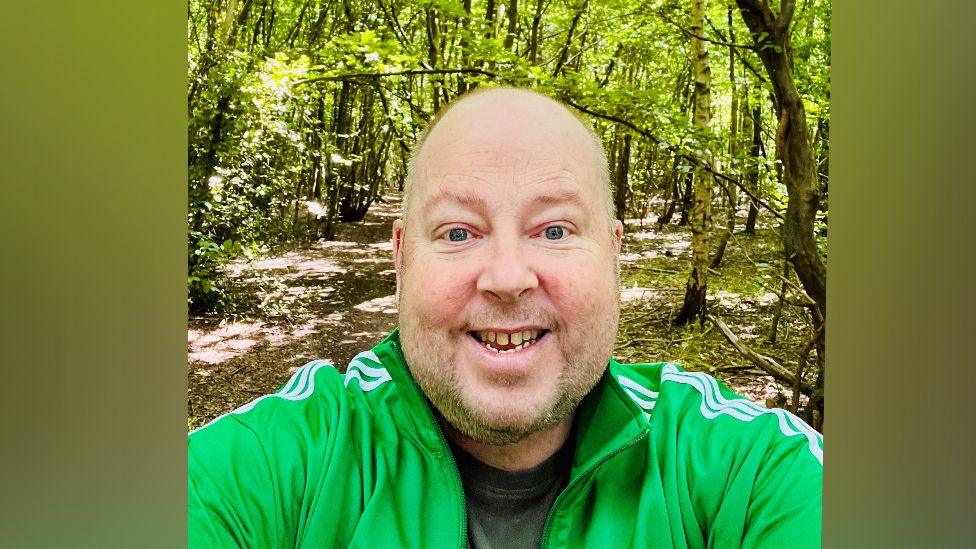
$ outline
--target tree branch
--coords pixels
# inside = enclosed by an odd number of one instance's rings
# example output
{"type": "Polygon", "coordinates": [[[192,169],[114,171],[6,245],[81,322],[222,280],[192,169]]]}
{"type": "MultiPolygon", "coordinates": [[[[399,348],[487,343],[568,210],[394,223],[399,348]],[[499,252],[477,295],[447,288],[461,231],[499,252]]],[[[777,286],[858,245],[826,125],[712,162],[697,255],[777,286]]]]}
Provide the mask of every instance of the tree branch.
{"type": "Polygon", "coordinates": [[[691,38],[696,38],[700,40],[725,47],[738,48],[750,50],[754,50],[756,46],[748,44],[738,44],[732,43],[722,40],[715,40],[696,34],[685,28],[665,14],[660,10],[654,10],[652,13],[656,15],[682,32],[682,33],[691,38]]]}
{"type": "MultiPolygon", "coordinates": [[[[723,173],[716,171],[707,164],[689,154],[679,153],[675,155],[701,167],[713,175],[734,184],[753,200],[765,208],[781,220],[785,220],[784,216],[768,204],[753,193],[739,181],[723,173]]],[[[582,112],[599,118],[621,124],[650,139],[660,142],[661,139],[649,132],[638,127],[629,121],[610,115],[591,110],[578,104],[563,96],[562,101],[582,112]]]]}
{"type": "Polygon", "coordinates": [[[409,41],[396,16],[392,2],[389,8],[390,13],[388,17],[387,13],[387,9],[382,0],[378,0],[378,4],[384,17],[387,21],[388,25],[391,29],[395,37],[405,51],[412,52],[413,48],[409,46],[409,41]]]}
{"type": "MultiPolygon", "coordinates": [[[[706,317],[719,329],[726,338],[737,350],[765,372],[788,386],[793,386],[796,381],[796,376],[773,358],[755,352],[741,341],[722,320],[709,313],[706,317]]],[[[812,394],[814,389],[810,384],[802,381],[799,384],[799,390],[808,396],[812,394]]]]}
{"type": "Polygon", "coordinates": [[[497,74],[477,68],[461,68],[459,69],[418,69],[381,73],[349,73],[338,75],[313,77],[295,81],[296,85],[314,82],[326,81],[342,81],[357,78],[375,78],[395,76],[414,75],[441,74],[481,74],[493,78],[498,78],[497,74]]]}
{"type": "Polygon", "coordinates": [[[775,23],[778,30],[785,34],[787,31],[793,17],[795,9],[795,0],[782,0],[780,13],[775,23]]]}
{"type": "MultiPolygon", "coordinates": [[[[738,59],[743,63],[745,67],[749,69],[761,82],[766,83],[767,81],[766,77],[762,74],[742,55],[738,55],[738,59]]],[[[725,36],[706,15],[705,19],[714,32],[722,39],[725,40],[725,36]]],[[[747,48],[755,52],[755,45],[747,48]]]]}

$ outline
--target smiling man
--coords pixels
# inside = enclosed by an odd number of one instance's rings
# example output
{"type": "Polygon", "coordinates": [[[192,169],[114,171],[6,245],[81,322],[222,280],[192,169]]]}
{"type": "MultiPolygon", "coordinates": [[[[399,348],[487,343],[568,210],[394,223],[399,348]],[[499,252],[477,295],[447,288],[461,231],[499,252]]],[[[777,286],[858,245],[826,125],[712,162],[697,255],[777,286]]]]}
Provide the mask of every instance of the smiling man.
{"type": "Polygon", "coordinates": [[[531,466],[558,450],[570,431],[573,410],[603,374],[617,331],[619,290],[616,270],[622,227],[609,209],[606,163],[598,140],[567,109],[542,95],[505,89],[471,95],[439,118],[415,157],[404,213],[405,222],[395,222],[393,239],[401,309],[400,337],[410,370],[443,417],[449,437],[486,463],[514,470],[531,466]]]}
{"type": "Polygon", "coordinates": [[[622,231],[610,203],[607,163],[599,140],[586,124],[555,100],[525,90],[495,89],[468,94],[440,113],[417,146],[411,163],[403,214],[392,231],[401,327],[376,347],[355,357],[343,376],[322,361],[307,364],[281,389],[217,419],[190,435],[190,542],[197,546],[422,547],[820,547],[822,437],[789,412],[765,409],[735,395],[710,377],[666,363],[624,365],[610,359],[619,316],[618,256],[622,231]]]}

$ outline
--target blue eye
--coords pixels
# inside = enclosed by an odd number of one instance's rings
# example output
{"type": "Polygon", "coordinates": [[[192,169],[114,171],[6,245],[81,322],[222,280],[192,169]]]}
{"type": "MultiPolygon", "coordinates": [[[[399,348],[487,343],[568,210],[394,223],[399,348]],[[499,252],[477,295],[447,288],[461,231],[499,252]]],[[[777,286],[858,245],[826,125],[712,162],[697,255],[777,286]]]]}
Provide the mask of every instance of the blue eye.
{"type": "Polygon", "coordinates": [[[468,236],[468,231],[464,229],[458,228],[454,228],[449,231],[448,236],[450,241],[455,242],[460,242],[466,240],[468,236]]]}
{"type": "Polygon", "coordinates": [[[550,240],[558,240],[564,237],[564,231],[563,227],[557,226],[552,226],[546,228],[544,232],[546,238],[550,240]]]}

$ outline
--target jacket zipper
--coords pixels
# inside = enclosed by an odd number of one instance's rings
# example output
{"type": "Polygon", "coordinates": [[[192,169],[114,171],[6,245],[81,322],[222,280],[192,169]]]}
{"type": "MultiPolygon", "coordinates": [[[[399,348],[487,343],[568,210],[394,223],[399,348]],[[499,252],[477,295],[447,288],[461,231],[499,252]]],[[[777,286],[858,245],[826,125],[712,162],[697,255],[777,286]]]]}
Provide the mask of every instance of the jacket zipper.
{"type": "MultiPolygon", "coordinates": [[[[431,408],[419,387],[410,375],[409,376],[414,387],[417,392],[431,422],[438,434],[441,444],[442,450],[451,464],[451,468],[454,474],[455,486],[460,494],[458,510],[460,514],[461,534],[458,545],[459,549],[466,549],[467,545],[467,523],[466,506],[462,481],[460,475],[457,465],[450,450],[447,440],[435,417],[431,408]]],[[[396,351],[403,368],[407,369],[407,362],[398,342],[393,341],[392,346],[396,351]]]]}
{"type": "Polygon", "coordinates": [[[570,482],[567,486],[557,497],[547,515],[542,537],[541,547],[545,548],[549,546],[549,538],[552,521],[557,509],[564,497],[568,493],[585,478],[589,476],[595,469],[614,456],[630,448],[639,442],[647,436],[647,431],[644,431],[637,437],[602,458],[592,465],[570,482]]]}

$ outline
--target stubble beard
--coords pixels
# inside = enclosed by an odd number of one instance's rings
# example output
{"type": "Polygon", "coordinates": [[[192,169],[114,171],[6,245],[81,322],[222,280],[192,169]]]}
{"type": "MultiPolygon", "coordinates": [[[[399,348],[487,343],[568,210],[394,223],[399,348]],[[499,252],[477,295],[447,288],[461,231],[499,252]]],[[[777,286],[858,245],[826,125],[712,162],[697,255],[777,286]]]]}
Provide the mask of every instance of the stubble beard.
{"type": "MultiPolygon", "coordinates": [[[[473,402],[474,398],[464,394],[464,387],[458,375],[455,354],[458,350],[450,341],[451,335],[444,332],[442,324],[432,319],[426,319],[400,300],[400,338],[409,369],[423,392],[443,418],[461,434],[476,441],[492,445],[507,445],[554,426],[566,419],[598,382],[607,366],[615,340],[619,319],[619,302],[615,300],[601,311],[595,311],[588,318],[593,319],[590,325],[576,328],[578,333],[559,332],[562,368],[556,380],[556,389],[550,398],[531,407],[503,417],[491,417],[473,402]]],[[[547,317],[543,311],[523,310],[513,316],[537,320],[547,317]]],[[[513,319],[511,314],[499,314],[499,318],[513,319]]],[[[510,380],[497,379],[498,385],[510,380]]]]}

